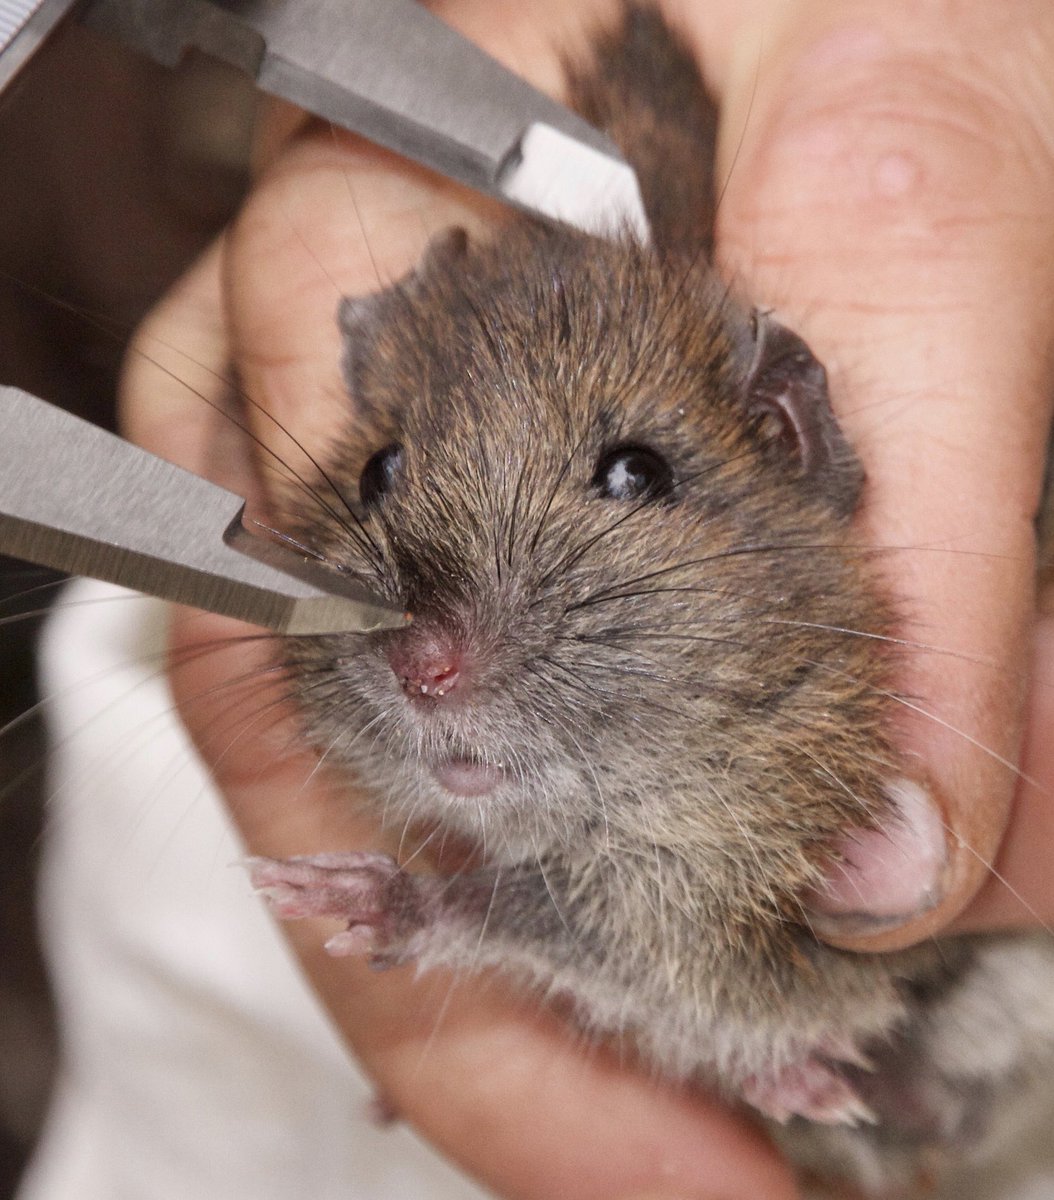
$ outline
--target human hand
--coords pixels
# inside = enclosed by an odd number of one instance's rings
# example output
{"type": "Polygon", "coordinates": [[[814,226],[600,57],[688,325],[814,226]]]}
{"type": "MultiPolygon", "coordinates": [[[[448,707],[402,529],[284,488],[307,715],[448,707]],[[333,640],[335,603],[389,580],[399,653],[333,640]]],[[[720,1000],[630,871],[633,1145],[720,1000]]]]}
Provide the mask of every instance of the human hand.
{"type": "Polygon", "coordinates": [[[843,916],[820,927],[831,942],[863,950],[908,945],[949,925],[961,929],[1047,921],[1054,913],[1049,864],[1054,826],[1051,806],[1054,628],[1047,619],[1035,625],[1034,518],[1050,423],[1054,222],[1054,91],[1047,82],[1054,59],[1054,15],[1044,3],[1018,2],[997,11],[982,3],[961,2],[943,11],[857,0],[843,4],[754,5],[753,20],[724,42],[719,28],[701,41],[726,50],[706,61],[726,96],[725,131],[743,130],[741,145],[726,137],[723,177],[728,176],[719,237],[725,264],[743,276],[750,296],[793,307],[791,321],[830,369],[836,410],[870,477],[860,540],[890,550],[882,564],[902,611],[900,744],[937,801],[947,832],[947,864],[935,889],[916,844],[899,874],[863,853],[861,871],[841,876],[826,910],[843,916]]]}
{"type": "MultiPolygon", "coordinates": [[[[897,594],[909,598],[905,639],[952,648],[956,655],[906,653],[904,689],[939,720],[908,711],[902,733],[964,845],[951,840],[942,902],[922,918],[882,935],[887,945],[923,936],[952,917],[976,890],[1002,833],[1014,789],[1005,761],[1016,757],[1031,608],[1031,511],[1041,470],[1049,391],[1049,201],[1054,167],[1041,131],[1054,129],[1054,104],[1037,56],[1054,56],[1054,29],[1041,4],[1020,4],[1016,22],[980,3],[958,5],[952,25],[906,4],[669,3],[690,31],[724,107],[723,256],[751,299],[775,304],[832,368],[836,406],[872,477],[864,538],[909,549],[888,555],[897,594]],[[1009,70],[1025,21],[1036,27],[1031,72],[1009,70]]],[[[706,1197],[791,1195],[789,1178],[757,1133],[702,1099],[670,1094],[601,1058],[586,1058],[555,1022],[488,989],[459,984],[439,1020],[435,988],[323,956],[318,927],[306,921],[288,929],[310,977],[387,1098],[457,1160],[506,1196],[608,1197],[639,1192],[706,1197]]],[[[139,343],[186,380],[191,368],[158,348],[164,342],[220,372],[232,352],[245,392],[321,455],[345,408],[334,313],[338,295],[366,291],[401,275],[440,227],[486,220],[487,206],[355,140],[317,132],[301,138],[274,163],[223,247],[207,258],[154,316],[139,343]]],[[[277,856],[376,844],[376,833],[357,824],[347,790],[322,779],[309,755],[288,754],[288,718],[270,705],[265,674],[233,689],[221,682],[266,669],[266,648],[249,642],[201,655],[194,649],[244,629],[201,617],[177,624],[174,685],[185,715],[253,852],[277,856]]],[[[198,399],[133,358],[126,395],[127,430],[150,447],[202,472],[214,471],[229,428],[198,399]]],[[[546,0],[519,5],[463,0],[443,12],[537,83],[558,88],[558,25],[582,17],[546,0]]],[[[1034,847],[1045,806],[1022,789],[1005,853],[1020,891],[1020,846],[1034,847]]],[[[302,470],[293,447],[253,408],[252,431],[302,470]]],[[[974,910],[982,920],[1006,913],[997,888],[974,910]]],[[[243,455],[238,485],[250,491],[262,475],[243,455]]],[[[210,397],[221,389],[206,369],[190,383],[210,397]]],[[[1033,720],[1044,720],[1045,689],[1036,688],[1033,720]]]]}

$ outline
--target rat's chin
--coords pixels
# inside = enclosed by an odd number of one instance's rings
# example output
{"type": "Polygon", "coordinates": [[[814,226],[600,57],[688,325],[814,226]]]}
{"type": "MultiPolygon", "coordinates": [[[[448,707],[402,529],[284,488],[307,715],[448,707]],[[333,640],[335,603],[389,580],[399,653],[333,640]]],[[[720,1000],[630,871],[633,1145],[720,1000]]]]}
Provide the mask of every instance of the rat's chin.
{"type": "Polygon", "coordinates": [[[450,757],[437,762],[430,767],[432,776],[445,790],[455,795],[469,798],[489,795],[495,792],[506,779],[506,771],[500,764],[480,762],[470,758],[450,757]]]}

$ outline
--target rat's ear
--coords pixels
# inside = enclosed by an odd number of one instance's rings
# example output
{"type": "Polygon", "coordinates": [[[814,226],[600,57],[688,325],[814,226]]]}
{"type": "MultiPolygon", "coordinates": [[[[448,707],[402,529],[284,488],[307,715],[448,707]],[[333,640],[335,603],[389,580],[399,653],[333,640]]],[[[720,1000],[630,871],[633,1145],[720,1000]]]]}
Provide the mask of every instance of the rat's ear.
{"type": "Polygon", "coordinates": [[[451,226],[434,235],[430,240],[426,248],[420,264],[412,274],[411,279],[419,279],[434,270],[444,270],[465,257],[469,242],[467,231],[462,226],[451,226]]]}
{"type": "Polygon", "coordinates": [[[366,368],[373,348],[391,313],[396,288],[388,288],[381,291],[342,299],[338,308],[338,321],[343,343],[342,368],[346,386],[352,398],[361,405],[364,401],[366,368]]]}
{"type": "Polygon", "coordinates": [[[759,419],[759,426],[783,452],[796,460],[804,477],[814,482],[816,493],[828,502],[839,516],[848,517],[857,507],[864,480],[863,469],[840,429],[830,405],[826,372],[803,339],[756,308],[752,315],[754,334],[754,356],[746,380],[744,394],[749,413],[759,419]]]}
{"type": "Polygon", "coordinates": [[[430,276],[447,271],[464,256],[468,247],[468,235],[463,227],[453,226],[442,231],[431,238],[417,267],[397,283],[376,292],[342,299],[338,311],[338,322],[343,339],[344,353],[342,362],[346,384],[352,396],[361,400],[364,395],[364,367],[377,340],[391,323],[408,313],[408,303],[424,288],[430,276]]]}

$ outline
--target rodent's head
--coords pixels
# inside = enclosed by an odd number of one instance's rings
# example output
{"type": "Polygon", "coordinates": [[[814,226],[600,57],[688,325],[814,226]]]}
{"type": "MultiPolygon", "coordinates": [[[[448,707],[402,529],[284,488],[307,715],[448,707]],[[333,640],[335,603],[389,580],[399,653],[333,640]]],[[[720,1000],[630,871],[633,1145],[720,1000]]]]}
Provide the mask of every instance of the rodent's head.
{"type": "Polygon", "coordinates": [[[292,664],[315,672],[301,691],[309,725],[328,759],[361,768],[392,814],[444,819],[504,855],[588,843],[593,831],[628,844],[644,838],[678,851],[723,855],[733,863],[776,862],[795,889],[808,879],[820,844],[848,824],[861,824],[881,806],[881,670],[869,641],[843,632],[881,633],[885,619],[845,533],[863,478],[828,409],[824,371],[797,337],[760,314],[745,316],[706,266],[661,261],[635,246],[517,227],[494,246],[468,247],[459,230],[447,235],[411,280],[342,309],[354,420],[331,462],[357,520],[316,516],[300,527],[305,540],[414,613],[413,626],[393,634],[303,640],[290,647],[292,664]]]}

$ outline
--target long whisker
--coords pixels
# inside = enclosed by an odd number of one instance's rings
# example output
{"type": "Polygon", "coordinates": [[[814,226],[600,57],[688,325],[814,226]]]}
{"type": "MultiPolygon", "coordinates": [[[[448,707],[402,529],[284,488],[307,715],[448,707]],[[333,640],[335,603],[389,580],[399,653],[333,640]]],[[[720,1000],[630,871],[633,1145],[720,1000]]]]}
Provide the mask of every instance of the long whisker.
{"type": "MultiPolygon", "coordinates": [[[[381,289],[392,284],[391,278],[385,279],[373,250],[372,240],[367,232],[361,209],[352,184],[350,175],[346,168],[341,172],[355,218],[362,236],[362,241],[369,257],[378,288],[381,289]]],[[[331,141],[339,151],[338,127],[331,121],[327,122],[331,141]]],[[[338,294],[342,291],[321,262],[308,246],[309,252],[332,283],[338,294]]]]}
{"type": "MultiPolygon", "coordinates": [[[[223,375],[199,364],[194,364],[230,387],[242,402],[249,405],[283,434],[304,457],[338,500],[347,516],[342,514],[330,504],[312,484],[248,426],[150,355],[133,344],[132,348],[146,360],[196,395],[200,399],[231,422],[252,441],[276,464],[346,532],[352,537],[364,552],[368,549],[378,559],[381,551],[345,494],[336,484],[332,476],[298,438],[263,405],[223,375]]],[[[192,358],[176,347],[154,339],[162,345],[192,362],[192,358]]]]}
{"type": "Polygon", "coordinates": [[[991,862],[983,856],[946,823],[942,822],[945,830],[962,849],[974,857],[985,869],[1028,913],[1044,931],[1054,935],[1054,928],[1026,898],[991,862]]]}
{"type": "Polygon", "coordinates": [[[1024,772],[1013,762],[967,732],[907,697],[876,686],[851,673],[823,662],[809,659],[801,660],[820,670],[846,679],[858,685],[866,686],[875,693],[920,715],[959,737],[1008,770],[1014,777],[1035,788],[1042,794],[1048,794],[1046,786],[1038,780],[1024,772]]]}
{"type": "MultiPolygon", "coordinates": [[[[379,557],[380,551],[351,504],[322,465],[289,429],[262,405],[237,386],[235,380],[199,362],[179,347],[155,336],[150,339],[156,344],[174,353],[226,386],[243,402],[251,406],[284,435],[307,460],[341,503],[354,524],[350,525],[305,478],[242,421],[133,342],[127,347],[177,383],[184,387],[238,428],[287,474],[308,495],[360,544],[364,551],[368,548],[379,557]]],[[[71,314],[107,336],[124,342],[129,332],[124,330],[118,335],[108,322],[72,303],[52,295],[0,269],[0,276],[71,314]]]]}

